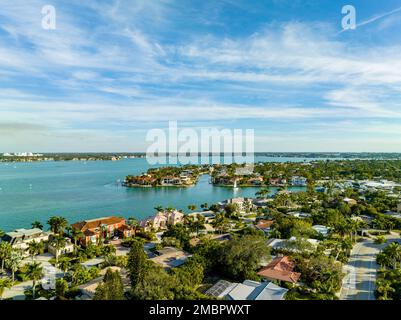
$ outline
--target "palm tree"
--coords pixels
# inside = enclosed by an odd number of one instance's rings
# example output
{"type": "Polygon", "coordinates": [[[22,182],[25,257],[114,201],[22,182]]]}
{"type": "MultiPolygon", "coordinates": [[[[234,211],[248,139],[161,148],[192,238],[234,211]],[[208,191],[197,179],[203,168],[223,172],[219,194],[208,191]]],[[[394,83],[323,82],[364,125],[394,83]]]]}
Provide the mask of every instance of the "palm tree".
{"type": "Polygon", "coordinates": [[[269,187],[268,186],[261,189],[257,192],[255,194],[257,197],[266,198],[266,197],[269,193],[269,187]]]}
{"type": "Polygon", "coordinates": [[[133,217],[129,217],[127,221],[128,227],[129,225],[134,232],[134,237],[136,234],[137,228],[139,227],[139,223],[137,219],[133,217]]]}
{"type": "Polygon", "coordinates": [[[68,271],[71,266],[71,260],[67,257],[63,257],[58,261],[58,265],[59,269],[63,271],[65,277],[67,271],[68,271]]]}
{"type": "Polygon", "coordinates": [[[5,234],[5,232],[4,231],[0,229],[0,240],[5,234]]]}
{"type": "Polygon", "coordinates": [[[55,233],[56,234],[62,234],[64,230],[68,225],[68,224],[67,220],[64,217],[54,216],[50,218],[47,223],[49,224],[51,231],[55,233]]]}
{"type": "Polygon", "coordinates": [[[156,206],[154,209],[158,212],[159,212],[163,211],[163,207],[159,205],[160,206],[156,206]]]}
{"type": "Polygon", "coordinates": [[[197,206],[192,204],[193,205],[188,205],[188,209],[191,211],[195,211],[197,208],[197,206]]]}
{"type": "Polygon", "coordinates": [[[42,268],[40,263],[34,262],[26,265],[27,269],[26,271],[26,275],[33,281],[32,290],[32,298],[35,299],[35,294],[36,282],[42,278],[43,276],[43,268],[42,268]]]}
{"type": "Polygon", "coordinates": [[[51,238],[50,243],[56,250],[55,256],[56,260],[56,263],[58,263],[58,260],[59,250],[65,247],[66,243],[66,239],[63,236],[57,235],[51,238]]]}
{"type": "Polygon", "coordinates": [[[11,255],[12,247],[8,242],[0,242],[0,251],[1,269],[1,273],[5,272],[4,271],[4,267],[5,263],[11,255]]]}
{"type": "Polygon", "coordinates": [[[43,229],[43,225],[40,223],[41,222],[37,220],[31,223],[32,228],[37,228],[42,230],[43,229]]]}
{"type": "Polygon", "coordinates": [[[15,273],[18,269],[22,260],[23,260],[23,255],[22,250],[16,249],[12,249],[9,257],[7,261],[6,259],[6,266],[11,270],[12,276],[12,283],[16,282],[15,281],[15,273]]]}
{"type": "Polygon", "coordinates": [[[31,256],[32,262],[34,257],[34,256],[39,254],[43,253],[44,249],[44,244],[42,241],[38,242],[37,242],[34,240],[30,242],[29,241],[27,250],[28,252],[31,256]]]}
{"type": "Polygon", "coordinates": [[[376,284],[376,289],[377,293],[379,293],[382,295],[377,299],[380,300],[388,300],[389,298],[388,294],[391,293],[395,292],[395,289],[392,287],[390,282],[385,280],[378,280],[376,284]]]}
{"type": "Polygon", "coordinates": [[[77,246],[77,242],[85,236],[83,232],[81,230],[74,228],[72,228],[71,234],[74,244],[74,253],[76,253],[77,246]]]}
{"type": "Polygon", "coordinates": [[[2,297],[6,288],[11,288],[12,284],[11,280],[7,278],[4,278],[0,279],[0,300],[2,300],[2,297]]]}
{"type": "Polygon", "coordinates": [[[384,251],[385,251],[391,261],[392,261],[393,269],[396,269],[397,267],[397,262],[401,261],[401,246],[396,243],[391,243],[390,245],[386,247],[384,251]]]}

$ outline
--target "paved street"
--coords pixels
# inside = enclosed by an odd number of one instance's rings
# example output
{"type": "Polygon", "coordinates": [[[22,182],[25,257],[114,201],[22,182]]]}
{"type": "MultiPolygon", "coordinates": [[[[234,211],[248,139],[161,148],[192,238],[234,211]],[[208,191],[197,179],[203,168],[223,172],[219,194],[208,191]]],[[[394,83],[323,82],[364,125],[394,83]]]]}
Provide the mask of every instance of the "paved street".
{"type": "Polygon", "coordinates": [[[390,243],[400,239],[400,235],[392,234],[387,236],[388,240],[386,244],[379,245],[374,243],[373,240],[369,239],[356,244],[352,250],[351,257],[348,264],[344,266],[343,271],[346,275],[343,280],[343,284],[340,296],[340,300],[375,300],[374,292],[375,288],[376,274],[378,267],[376,263],[376,255],[386,246],[390,243]]]}

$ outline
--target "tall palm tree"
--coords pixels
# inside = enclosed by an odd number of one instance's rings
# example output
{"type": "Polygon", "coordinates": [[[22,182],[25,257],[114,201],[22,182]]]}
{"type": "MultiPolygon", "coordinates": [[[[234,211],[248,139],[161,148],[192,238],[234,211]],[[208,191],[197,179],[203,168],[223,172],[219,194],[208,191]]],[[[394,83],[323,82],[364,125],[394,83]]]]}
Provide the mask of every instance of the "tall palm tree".
{"type": "Polygon", "coordinates": [[[66,239],[63,236],[57,235],[53,237],[52,237],[50,241],[50,243],[56,250],[55,256],[56,260],[56,263],[58,263],[58,260],[59,250],[65,247],[66,243],[66,239]]]}
{"type": "Polygon", "coordinates": [[[63,257],[58,261],[58,265],[59,269],[63,271],[65,277],[67,271],[68,271],[71,266],[71,260],[67,257],[63,257]]]}
{"type": "Polygon", "coordinates": [[[8,278],[4,278],[0,279],[0,300],[2,300],[2,297],[6,288],[11,288],[12,284],[11,280],[8,278]]]}
{"type": "Polygon", "coordinates": [[[42,230],[43,228],[43,226],[40,221],[37,220],[31,223],[32,228],[37,228],[42,230]]]}
{"type": "Polygon", "coordinates": [[[391,243],[390,245],[386,247],[384,251],[388,256],[391,261],[392,261],[393,269],[396,269],[397,267],[397,263],[401,261],[401,246],[396,243],[391,243]]]}
{"type": "Polygon", "coordinates": [[[29,241],[27,250],[28,252],[31,256],[32,262],[34,257],[34,256],[39,254],[43,253],[44,249],[44,243],[41,241],[37,242],[34,240],[30,242],[29,241]]]}
{"type": "Polygon", "coordinates": [[[35,296],[36,282],[42,278],[43,276],[43,268],[42,268],[40,263],[34,262],[26,265],[27,269],[26,270],[26,275],[33,281],[32,290],[32,296],[34,300],[35,298],[35,296]]]}
{"type": "Polygon", "coordinates": [[[159,205],[160,206],[156,206],[154,209],[158,212],[159,212],[163,211],[163,207],[159,205]]]}
{"type": "Polygon", "coordinates": [[[83,232],[81,230],[74,228],[73,228],[71,232],[71,234],[74,244],[74,253],[76,253],[77,246],[77,242],[85,236],[83,232]]]}
{"type": "Polygon", "coordinates": [[[7,261],[6,259],[6,266],[11,270],[12,276],[12,283],[16,282],[15,281],[15,273],[18,269],[20,267],[20,263],[21,263],[23,259],[23,255],[22,250],[17,249],[13,249],[8,259],[7,261]]]}
{"type": "Polygon", "coordinates": [[[68,225],[68,224],[67,220],[63,217],[58,216],[54,216],[50,218],[47,223],[49,224],[51,231],[55,233],[56,234],[62,234],[64,230],[68,225]]]}
{"type": "Polygon", "coordinates": [[[129,217],[127,220],[128,227],[129,225],[134,232],[134,237],[136,234],[137,228],[139,227],[139,223],[137,219],[133,217],[129,217]]]}
{"type": "Polygon", "coordinates": [[[1,269],[1,273],[4,273],[4,267],[5,263],[11,255],[12,247],[8,242],[0,242],[0,251],[1,269]]]}

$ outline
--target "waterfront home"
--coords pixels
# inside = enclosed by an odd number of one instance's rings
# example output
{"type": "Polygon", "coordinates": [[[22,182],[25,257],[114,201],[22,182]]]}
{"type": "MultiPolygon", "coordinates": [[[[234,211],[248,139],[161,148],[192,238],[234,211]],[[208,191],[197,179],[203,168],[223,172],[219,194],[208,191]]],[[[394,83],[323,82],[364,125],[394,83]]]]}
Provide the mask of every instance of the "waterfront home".
{"type": "Polygon", "coordinates": [[[306,186],[307,184],[307,179],[303,177],[298,176],[294,176],[292,177],[291,178],[291,185],[294,186],[306,186]]]}
{"type": "Polygon", "coordinates": [[[1,240],[10,243],[13,248],[25,250],[28,248],[29,243],[33,241],[37,242],[44,241],[49,241],[49,236],[53,233],[49,232],[46,232],[38,228],[29,229],[25,229],[17,229],[11,232],[6,233],[1,240]]]}
{"type": "Polygon", "coordinates": [[[132,236],[132,231],[130,227],[126,225],[126,220],[120,217],[110,216],[96,219],[86,220],[72,224],[72,227],[83,232],[84,236],[80,239],[80,243],[84,246],[86,246],[90,243],[96,244],[99,239],[113,238],[115,236],[124,237],[128,237],[132,236]]]}
{"type": "Polygon", "coordinates": [[[184,214],[177,210],[165,210],[157,212],[155,215],[146,218],[140,221],[140,225],[145,231],[149,231],[152,229],[158,230],[165,229],[169,226],[174,225],[178,223],[183,223],[184,214]]]}
{"type": "Polygon", "coordinates": [[[297,283],[301,275],[300,273],[293,271],[295,267],[295,263],[287,256],[281,256],[274,259],[267,265],[260,270],[257,274],[262,277],[269,280],[274,281],[281,281],[293,283],[297,283]]]}
{"type": "Polygon", "coordinates": [[[244,212],[248,209],[251,209],[253,206],[253,200],[252,198],[248,198],[238,197],[236,198],[228,199],[218,203],[223,209],[226,205],[230,204],[234,204],[237,205],[240,212],[244,212]]]}
{"type": "Polygon", "coordinates": [[[224,172],[216,176],[212,179],[212,183],[214,184],[221,185],[233,185],[235,181],[235,178],[231,176],[224,172]]]}
{"type": "Polygon", "coordinates": [[[283,186],[287,184],[287,180],[284,178],[270,178],[269,181],[269,185],[272,186],[283,186]]]}
{"type": "Polygon", "coordinates": [[[258,186],[262,185],[264,180],[263,177],[259,176],[260,177],[253,177],[249,179],[248,178],[247,184],[252,185],[258,186]]]}
{"type": "Polygon", "coordinates": [[[214,219],[216,215],[214,211],[208,210],[209,211],[195,212],[189,213],[188,216],[191,216],[195,218],[196,221],[198,216],[203,216],[205,219],[205,223],[207,224],[211,223],[214,219]]]}
{"type": "Polygon", "coordinates": [[[152,261],[157,264],[166,269],[169,269],[180,266],[180,265],[184,264],[191,255],[184,251],[173,247],[165,247],[156,251],[157,254],[158,255],[148,260],[152,261]]]}
{"type": "Polygon", "coordinates": [[[232,283],[228,281],[224,280],[220,280],[205,292],[206,295],[217,298],[221,298],[227,300],[284,300],[284,296],[289,290],[278,286],[271,282],[259,282],[251,280],[246,280],[241,283],[232,283]]]}
{"type": "Polygon", "coordinates": [[[170,176],[166,176],[162,178],[160,184],[164,186],[169,186],[180,185],[184,183],[180,177],[170,176]]]}
{"type": "Polygon", "coordinates": [[[311,227],[319,234],[325,237],[327,237],[330,231],[330,228],[322,225],[315,225],[311,227]]]}
{"type": "MultiPolygon", "coordinates": [[[[72,253],[74,250],[74,246],[70,238],[65,238],[66,243],[65,244],[62,248],[57,248],[53,245],[51,241],[49,242],[48,247],[48,252],[52,254],[56,257],[58,257],[63,254],[72,253]]],[[[48,239],[51,240],[51,239],[52,238],[48,239]]]]}
{"type": "Polygon", "coordinates": [[[128,176],[125,181],[124,184],[127,186],[135,185],[144,186],[151,186],[157,183],[157,179],[152,176],[148,174],[142,174],[144,175],[136,176],[128,176]]]}

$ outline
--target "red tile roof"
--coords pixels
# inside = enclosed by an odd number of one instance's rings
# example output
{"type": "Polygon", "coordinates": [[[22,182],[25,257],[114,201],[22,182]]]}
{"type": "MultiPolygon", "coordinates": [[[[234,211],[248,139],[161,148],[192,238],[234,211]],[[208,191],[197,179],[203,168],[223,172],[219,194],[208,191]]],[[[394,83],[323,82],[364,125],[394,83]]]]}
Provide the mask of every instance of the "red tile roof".
{"type": "Polygon", "coordinates": [[[110,216],[112,217],[107,217],[96,219],[83,221],[72,224],[72,227],[82,231],[83,233],[87,230],[89,230],[99,228],[103,225],[111,225],[121,223],[125,223],[125,219],[120,217],[110,216]]]}
{"type": "Polygon", "coordinates": [[[274,220],[265,220],[261,219],[263,220],[259,220],[256,226],[257,228],[264,229],[270,228],[274,223],[274,220]]]}
{"type": "Polygon", "coordinates": [[[293,271],[295,266],[294,262],[290,260],[286,255],[282,257],[278,257],[276,258],[266,266],[259,271],[258,274],[259,275],[266,278],[285,281],[288,282],[295,283],[300,279],[301,274],[293,271]]]}

